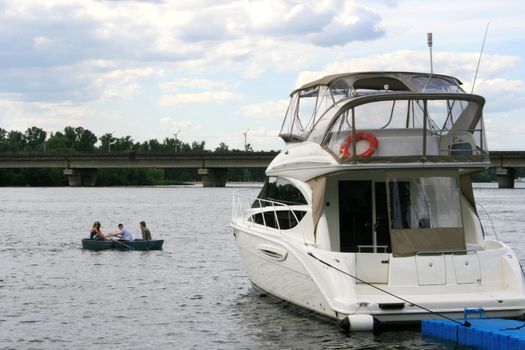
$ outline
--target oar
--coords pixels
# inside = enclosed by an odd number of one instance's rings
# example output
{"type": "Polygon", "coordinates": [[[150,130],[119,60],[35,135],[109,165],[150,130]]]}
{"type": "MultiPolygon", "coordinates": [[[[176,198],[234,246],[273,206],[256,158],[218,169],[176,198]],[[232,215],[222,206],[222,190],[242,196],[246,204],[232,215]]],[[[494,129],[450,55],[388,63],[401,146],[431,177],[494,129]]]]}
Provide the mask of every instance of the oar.
{"type": "Polygon", "coordinates": [[[116,243],[120,244],[125,247],[129,250],[134,250],[134,248],[129,245],[127,245],[118,240],[116,240],[111,237],[110,238],[111,240],[116,243]]]}

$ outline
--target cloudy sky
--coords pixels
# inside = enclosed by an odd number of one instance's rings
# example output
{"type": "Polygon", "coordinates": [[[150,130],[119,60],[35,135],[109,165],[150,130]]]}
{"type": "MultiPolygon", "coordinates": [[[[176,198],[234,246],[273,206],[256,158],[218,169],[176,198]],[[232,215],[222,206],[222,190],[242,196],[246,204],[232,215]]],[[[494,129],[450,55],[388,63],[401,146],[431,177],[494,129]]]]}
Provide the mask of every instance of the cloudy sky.
{"type": "Polygon", "coordinates": [[[83,126],[98,135],[114,131],[116,137],[131,135],[135,141],[170,138],[175,133],[185,142],[206,141],[206,147],[212,149],[222,141],[234,148],[243,148],[246,129],[248,142],[257,150],[280,149],[283,144],[277,136],[285,112],[290,91],[308,81],[329,74],[349,71],[380,70],[429,71],[429,62],[426,33],[434,32],[434,72],[458,76],[470,92],[486,25],[490,23],[485,49],[474,92],[487,98],[485,113],[489,146],[493,150],[525,149],[525,0],[443,0],[439,1],[405,0],[226,1],[222,0],[167,1],[39,0],[0,0],[0,128],[23,131],[34,125],[49,131],[61,130],[66,126],[83,126]]]}

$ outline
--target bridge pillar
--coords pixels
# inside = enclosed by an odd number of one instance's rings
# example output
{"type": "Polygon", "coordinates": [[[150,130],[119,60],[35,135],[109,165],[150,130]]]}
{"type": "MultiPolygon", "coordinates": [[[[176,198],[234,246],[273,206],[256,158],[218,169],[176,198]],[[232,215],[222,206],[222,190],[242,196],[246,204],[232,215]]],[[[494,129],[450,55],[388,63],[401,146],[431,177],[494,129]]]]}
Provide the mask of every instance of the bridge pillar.
{"type": "Polygon", "coordinates": [[[69,186],[71,187],[90,186],[94,186],[96,181],[97,173],[97,169],[89,169],[69,168],[64,169],[64,174],[68,178],[69,186]]]}
{"type": "Polygon", "coordinates": [[[514,188],[514,181],[516,173],[516,172],[515,168],[511,168],[509,167],[507,168],[499,167],[496,169],[496,173],[498,181],[498,188],[514,188]]]}
{"type": "Polygon", "coordinates": [[[203,187],[225,187],[227,180],[227,168],[198,168],[198,174],[202,176],[203,187]]]}

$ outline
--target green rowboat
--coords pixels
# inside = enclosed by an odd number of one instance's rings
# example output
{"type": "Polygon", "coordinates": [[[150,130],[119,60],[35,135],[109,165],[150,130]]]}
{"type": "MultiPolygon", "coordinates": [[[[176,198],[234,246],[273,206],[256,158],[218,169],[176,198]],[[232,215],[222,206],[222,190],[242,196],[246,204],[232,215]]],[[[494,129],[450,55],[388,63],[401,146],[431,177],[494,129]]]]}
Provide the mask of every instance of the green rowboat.
{"type": "Polygon", "coordinates": [[[105,250],[137,250],[141,251],[156,250],[161,250],[164,242],[164,240],[151,240],[147,241],[138,239],[132,241],[118,240],[99,240],[83,238],[82,241],[82,245],[83,249],[94,250],[94,251],[105,250]]]}

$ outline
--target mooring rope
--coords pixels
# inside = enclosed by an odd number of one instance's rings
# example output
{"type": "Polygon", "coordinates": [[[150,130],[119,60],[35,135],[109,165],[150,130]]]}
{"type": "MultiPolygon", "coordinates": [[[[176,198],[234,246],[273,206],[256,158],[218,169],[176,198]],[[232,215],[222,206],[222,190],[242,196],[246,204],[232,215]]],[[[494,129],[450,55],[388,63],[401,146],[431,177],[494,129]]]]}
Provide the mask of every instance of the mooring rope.
{"type": "Polygon", "coordinates": [[[423,306],[410,301],[392,293],[374,285],[355,276],[334,266],[327,262],[317,257],[311,252],[307,252],[307,254],[322,263],[358,281],[376,289],[384,293],[392,296],[409,304],[417,307],[426,311],[431,314],[438,316],[465,327],[470,327],[471,325],[466,319],[463,323],[457,320],[451,318],[439,312],[433,311],[423,306]]]}

